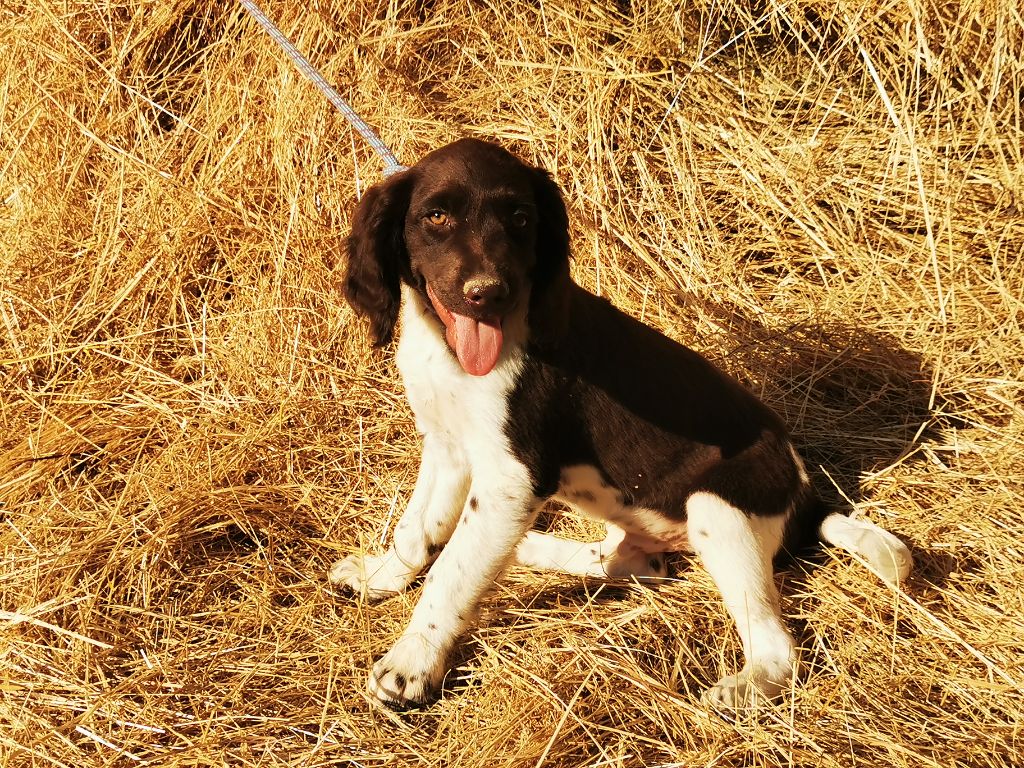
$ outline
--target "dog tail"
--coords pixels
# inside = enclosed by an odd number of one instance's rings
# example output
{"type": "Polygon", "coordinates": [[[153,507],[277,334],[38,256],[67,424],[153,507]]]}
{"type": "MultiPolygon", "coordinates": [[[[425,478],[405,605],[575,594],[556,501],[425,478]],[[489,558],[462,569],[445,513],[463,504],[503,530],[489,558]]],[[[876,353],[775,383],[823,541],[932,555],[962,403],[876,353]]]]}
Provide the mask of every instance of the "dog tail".
{"type": "Polygon", "coordinates": [[[847,551],[863,559],[871,570],[884,580],[894,584],[905,580],[911,571],[912,561],[910,550],[899,538],[875,524],[867,520],[851,518],[842,513],[834,512],[825,517],[818,530],[821,541],[847,551]]]}

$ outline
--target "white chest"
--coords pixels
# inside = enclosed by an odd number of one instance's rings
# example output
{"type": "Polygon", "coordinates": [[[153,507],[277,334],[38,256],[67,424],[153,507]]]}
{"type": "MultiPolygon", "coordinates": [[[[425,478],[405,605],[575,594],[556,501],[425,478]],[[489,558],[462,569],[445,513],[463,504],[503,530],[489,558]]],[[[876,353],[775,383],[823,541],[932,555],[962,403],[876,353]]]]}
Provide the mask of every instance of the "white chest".
{"type": "Polygon", "coordinates": [[[463,446],[470,457],[475,449],[489,453],[496,450],[507,453],[508,448],[504,433],[508,395],[514,386],[522,364],[521,354],[517,344],[504,350],[495,368],[485,376],[472,376],[463,370],[447,346],[441,326],[430,314],[417,294],[409,288],[403,288],[402,329],[397,352],[397,362],[419,430],[424,433],[441,433],[451,441],[463,446]]]}

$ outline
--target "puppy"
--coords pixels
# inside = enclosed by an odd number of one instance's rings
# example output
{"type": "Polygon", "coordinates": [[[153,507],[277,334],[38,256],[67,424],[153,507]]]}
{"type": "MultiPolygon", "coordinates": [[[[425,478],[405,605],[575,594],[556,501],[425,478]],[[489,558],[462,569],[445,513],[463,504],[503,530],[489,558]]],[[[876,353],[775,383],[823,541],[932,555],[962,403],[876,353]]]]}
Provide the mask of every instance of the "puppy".
{"type": "Polygon", "coordinates": [[[818,539],[858,554],[883,578],[896,582],[910,573],[911,557],[902,541],[871,523],[828,511],[818,499],[782,421],[750,393],[695,352],[661,335],[575,284],[570,278],[568,221],[561,193],[548,173],[487,142],[466,138],[430,153],[413,167],[368,189],[354,212],[345,289],[353,309],[369,318],[375,345],[388,345],[402,316],[397,361],[424,445],[415,490],[385,554],[350,556],[332,566],[330,580],[374,600],[402,591],[432,563],[407,629],[369,674],[369,693],[383,704],[398,709],[424,704],[435,695],[447,669],[446,659],[485,593],[510,562],[591,577],[651,579],[666,576],[664,552],[695,551],[712,576],[741,637],[746,665],[718,682],[707,693],[717,707],[745,707],[760,696],[773,697],[790,685],[796,666],[795,643],[780,617],[771,565],[780,550],[795,551],[818,539]],[[607,524],[605,540],[586,545],[530,530],[541,506],[554,497],[607,524]]]}

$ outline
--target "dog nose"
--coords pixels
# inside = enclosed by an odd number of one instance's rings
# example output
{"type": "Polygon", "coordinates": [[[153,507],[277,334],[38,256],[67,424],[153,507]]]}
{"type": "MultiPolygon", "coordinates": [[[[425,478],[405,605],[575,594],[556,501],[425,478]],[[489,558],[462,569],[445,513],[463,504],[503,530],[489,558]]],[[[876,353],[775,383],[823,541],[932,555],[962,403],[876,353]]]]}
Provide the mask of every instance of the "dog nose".
{"type": "Polygon", "coordinates": [[[464,286],[464,296],[469,305],[479,310],[495,310],[501,307],[504,301],[509,296],[509,288],[502,280],[476,278],[467,281],[464,286]]]}

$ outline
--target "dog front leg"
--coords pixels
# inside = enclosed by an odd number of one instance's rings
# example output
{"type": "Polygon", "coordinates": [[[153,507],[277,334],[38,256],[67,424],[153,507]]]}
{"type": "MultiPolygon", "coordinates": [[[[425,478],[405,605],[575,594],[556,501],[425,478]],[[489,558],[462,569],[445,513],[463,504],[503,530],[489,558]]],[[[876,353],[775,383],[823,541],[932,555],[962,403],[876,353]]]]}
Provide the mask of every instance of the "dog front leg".
{"type": "Polygon", "coordinates": [[[510,561],[520,540],[532,524],[539,502],[533,495],[527,482],[479,485],[475,480],[454,534],[431,568],[408,626],[390,651],[373,666],[368,685],[370,694],[386,706],[402,709],[426,703],[435,695],[447,670],[448,654],[474,615],[481,599],[510,561]]]}
{"type": "Polygon", "coordinates": [[[349,587],[359,595],[371,600],[379,600],[404,590],[441,549],[451,536],[466,498],[469,482],[469,470],[461,451],[442,433],[426,433],[424,437],[423,454],[416,484],[407,508],[395,530],[391,547],[383,554],[378,556],[353,554],[335,563],[329,573],[329,580],[336,585],[349,587]]]}

